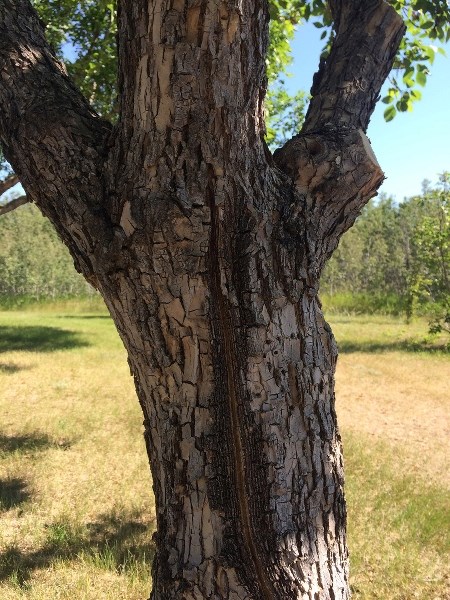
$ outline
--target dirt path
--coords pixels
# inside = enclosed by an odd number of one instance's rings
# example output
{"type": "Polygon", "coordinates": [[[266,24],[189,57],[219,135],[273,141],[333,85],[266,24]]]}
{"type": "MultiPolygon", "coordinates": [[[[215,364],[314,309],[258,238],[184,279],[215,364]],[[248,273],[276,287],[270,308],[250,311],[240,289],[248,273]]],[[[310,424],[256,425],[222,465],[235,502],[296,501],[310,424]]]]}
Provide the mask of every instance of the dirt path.
{"type": "Polygon", "coordinates": [[[450,425],[449,419],[450,397],[450,362],[443,357],[432,357],[396,352],[373,354],[356,352],[341,355],[339,359],[336,388],[338,417],[342,431],[368,434],[377,440],[387,441],[402,454],[410,471],[434,482],[450,486],[450,476],[448,466],[450,455],[449,441],[450,425]]]}

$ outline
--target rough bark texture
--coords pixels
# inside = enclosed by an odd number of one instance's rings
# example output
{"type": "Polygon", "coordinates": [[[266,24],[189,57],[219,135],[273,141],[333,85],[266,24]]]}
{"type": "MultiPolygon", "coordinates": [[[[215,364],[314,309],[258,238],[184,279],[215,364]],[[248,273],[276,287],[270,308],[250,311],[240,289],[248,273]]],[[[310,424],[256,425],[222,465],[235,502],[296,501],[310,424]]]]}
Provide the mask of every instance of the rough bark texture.
{"type": "Polygon", "coordinates": [[[142,409],[157,506],[157,553],[153,568],[152,599],[343,600],[349,596],[341,447],[334,407],[334,374],[337,350],[317,297],[320,273],[325,261],[384,177],[364,133],[382,82],[390,68],[403,28],[398,15],[382,1],[331,2],[337,26],[337,37],[332,54],[318,76],[304,130],[275,155],[275,164],[263,141],[264,64],[268,22],[267,4],[261,0],[140,0],[119,2],[120,121],[113,130],[90,111],[46,46],[41,27],[27,0],[4,0],[0,6],[0,140],[29,196],[52,220],[85,276],[101,291],[127,349],[142,409]]]}

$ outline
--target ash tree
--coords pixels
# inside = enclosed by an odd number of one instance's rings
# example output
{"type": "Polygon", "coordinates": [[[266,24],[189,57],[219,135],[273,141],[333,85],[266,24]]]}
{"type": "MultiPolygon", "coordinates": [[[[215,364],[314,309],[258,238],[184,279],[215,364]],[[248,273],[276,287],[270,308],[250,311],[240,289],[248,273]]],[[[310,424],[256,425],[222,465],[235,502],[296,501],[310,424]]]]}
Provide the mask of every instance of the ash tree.
{"type": "MultiPolygon", "coordinates": [[[[391,69],[406,28],[396,9],[411,10],[411,3],[375,0],[292,3],[312,17],[320,10],[334,27],[328,55],[314,78],[311,101],[301,131],[272,155],[264,140],[264,103],[270,15],[267,0],[119,0],[117,16],[118,64],[118,99],[110,98],[112,122],[100,117],[75,85],[45,37],[44,25],[28,0],[0,0],[0,139],[4,154],[14,171],[1,190],[19,178],[28,198],[48,217],[69,249],[78,270],[101,292],[126,348],[142,411],[157,508],[156,555],[153,566],[152,600],[240,599],[244,600],[345,599],[349,597],[342,453],[334,406],[334,374],[338,350],[317,296],[322,269],[340,240],[384,178],[365,132],[383,83],[391,69]]],[[[403,53],[406,88],[413,89],[421,54],[408,57],[403,53]]],[[[95,65],[96,47],[105,37],[95,31],[82,74],[95,65]]],[[[416,0],[420,24],[440,4],[416,0]]],[[[393,102],[401,87],[395,83],[386,100],[392,117],[393,102]]],[[[276,18],[289,3],[279,1],[269,5],[276,18]]],[[[402,111],[411,99],[399,96],[397,108],[402,111]]]]}

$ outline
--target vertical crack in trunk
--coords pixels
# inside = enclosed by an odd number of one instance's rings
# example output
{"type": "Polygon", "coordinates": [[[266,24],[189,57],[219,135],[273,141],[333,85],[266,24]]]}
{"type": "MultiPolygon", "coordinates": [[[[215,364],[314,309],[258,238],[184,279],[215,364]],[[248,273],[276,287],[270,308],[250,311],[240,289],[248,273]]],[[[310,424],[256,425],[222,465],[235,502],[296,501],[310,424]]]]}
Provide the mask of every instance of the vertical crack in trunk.
{"type": "Polygon", "coordinates": [[[256,578],[261,594],[261,600],[274,600],[278,597],[267,575],[263,562],[260,557],[254,537],[251,519],[251,514],[245,480],[245,464],[244,451],[239,422],[238,393],[237,387],[238,375],[235,369],[235,361],[233,349],[232,331],[230,325],[232,319],[231,314],[227,301],[222,292],[219,249],[225,247],[221,242],[221,231],[214,199],[213,192],[210,196],[211,222],[210,255],[211,267],[211,280],[212,292],[216,299],[219,333],[225,355],[224,367],[226,372],[227,392],[231,420],[232,452],[234,466],[235,486],[244,543],[254,566],[256,578]]]}

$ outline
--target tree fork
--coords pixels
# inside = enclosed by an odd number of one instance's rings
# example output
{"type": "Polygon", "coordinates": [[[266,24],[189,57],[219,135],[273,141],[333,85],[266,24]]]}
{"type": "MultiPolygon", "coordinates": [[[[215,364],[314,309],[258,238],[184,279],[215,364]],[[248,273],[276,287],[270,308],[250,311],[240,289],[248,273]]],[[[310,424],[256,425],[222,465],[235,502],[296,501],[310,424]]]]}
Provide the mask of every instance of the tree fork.
{"type": "Polygon", "coordinates": [[[274,153],[276,165],[293,178],[302,201],[307,207],[313,221],[309,229],[317,231],[314,241],[317,257],[315,268],[319,272],[338,244],[340,238],[351,226],[368,200],[375,195],[385,177],[365,134],[382,86],[391,69],[399,46],[406,29],[400,17],[385,0],[364,0],[358,3],[347,0],[331,0],[330,6],[334,20],[335,38],[330,53],[315,76],[311,92],[312,97],[301,132],[274,153]]]}
{"type": "Polygon", "coordinates": [[[145,420],[145,435],[153,477],[157,511],[157,550],[153,568],[152,600],[298,600],[346,600],[349,596],[341,447],[334,406],[334,372],[338,351],[317,297],[321,268],[343,234],[384,178],[364,133],[382,83],[388,72],[404,30],[399,17],[384,1],[330,1],[337,34],[331,53],[315,80],[311,105],[302,132],[275,154],[273,163],[263,141],[263,106],[268,18],[267,4],[262,0],[215,2],[211,0],[119,0],[119,71],[120,117],[114,129],[97,117],[74,87],[48,48],[38,19],[27,0],[4,0],[0,7],[0,140],[28,195],[53,222],[81,270],[101,291],[125,345],[145,420]]]}

